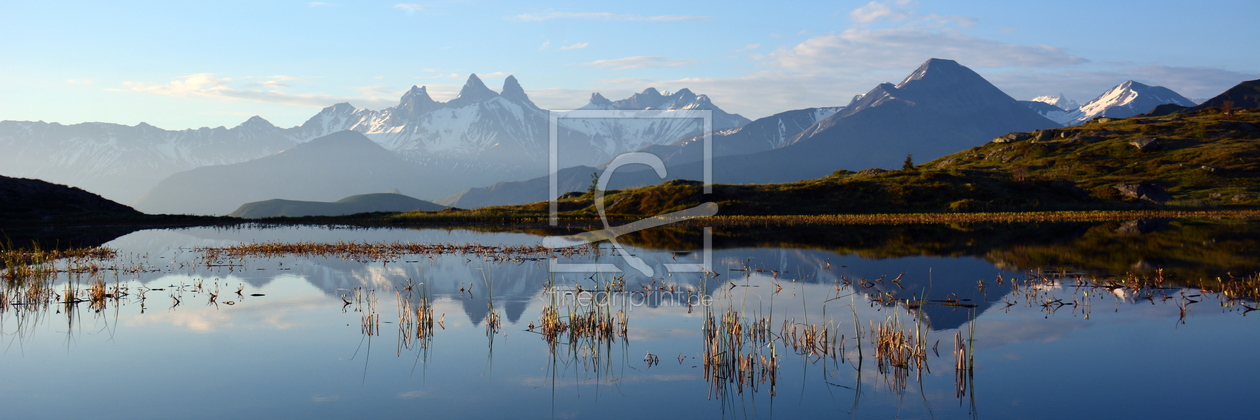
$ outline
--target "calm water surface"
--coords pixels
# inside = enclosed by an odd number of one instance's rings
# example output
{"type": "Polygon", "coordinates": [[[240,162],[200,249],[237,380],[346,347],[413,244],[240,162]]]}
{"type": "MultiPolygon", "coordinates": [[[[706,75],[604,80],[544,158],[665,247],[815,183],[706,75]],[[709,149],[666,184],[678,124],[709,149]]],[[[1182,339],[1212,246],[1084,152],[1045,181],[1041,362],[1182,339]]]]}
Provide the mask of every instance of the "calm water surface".
{"type": "Polygon", "coordinates": [[[97,274],[58,274],[56,290],[101,279],[128,292],[99,310],[84,303],[37,308],[9,306],[0,317],[0,417],[7,418],[647,418],[1244,418],[1254,416],[1255,379],[1260,377],[1258,318],[1236,302],[1176,286],[1139,289],[1078,287],[1088,269],[1037,272],[977,256],[907,256],[883,259],[802,247],[717,249],[710,256],[716,275],[667,272],[664,264],[701,263],[704,253],[629,248],[655,271],[650,278],[629,267],[605,244],[600,252],[555,259],[561,263],[613,263],[625,273],[549,273],[550,258],[524,255],[493,258],[480,254],[406,255],[388,260],[356,261],[335,257],[256,257],[206,264],[196,247],[219,247],[255,242],[392,242],[508,246],[539,245],[541,236],[454,230],[363,230],[288,228],[228,230],[202,229],[140,231],[108,242],[119,254],[97,274]],[[618,284],[607,296],[609,312],[625,312],[626,332],[606,338],[548,341],[539,333],[543,308],[558,301],[566,316],[582,292],[618,284]],[[765,318],[772,338],[728,349],[756,360],[743,380],[706,374],[706,318],[733,312],[744,329],[765,318]],[[924,346],[923,367],[881,369],[873,341],[874,327],[894,323],[924,346]],[[417,338],[399,312],[413,312],[425,292],[440,323],[427,338],[417,338]],[[811,326],[828,330],[827,353],[795,349],[783,334],[811,326]],[[956,341],[960,337],[974,358],[971,371],[955,369],[956,341]],[[488,329],[487,314],[499,315],[500,329],[488,329]],[[760,356],[775,363],[768,372],[760,356]]]}

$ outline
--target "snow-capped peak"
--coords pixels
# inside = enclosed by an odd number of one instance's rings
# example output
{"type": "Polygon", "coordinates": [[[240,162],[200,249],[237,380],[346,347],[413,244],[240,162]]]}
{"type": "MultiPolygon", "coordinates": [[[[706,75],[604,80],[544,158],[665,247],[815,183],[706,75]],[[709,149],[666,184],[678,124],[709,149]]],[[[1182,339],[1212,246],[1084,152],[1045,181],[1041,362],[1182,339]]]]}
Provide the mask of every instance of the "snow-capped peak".
{"type": "Polygon", "coordinates": [[[935,58],[931,58],[926,61],[895,87],[899,89],[914,81],[924,79],[932,75],[937,74],[947,75],[953,73],[958,69],[963,69],[964,67],[953,60],[935,58]]]}
{"type": "Polygon", "coordinates": [[[1150,111],[1156,106],[1171,103],[1186,106],[1194,106],[1194,102],[1171,90],[1160,86],[1150,86],[1130,80],[1112,88],[1093,100],[1080,107],[1081,115],[1077,121],[1087,121],[1097,116],[1104,116],[1116,118],[1123,118],[1150,111]]]}
{"type": "Polygon", "coordinates": [[[1081,106],[1073,100],[1067,98],[1061,93],[1053,96],[1049,95],[1039,96],[1030,100],[1033,102],[1039,102],[1052,105],[1066,111],[1073,111],[1081,106]]]}

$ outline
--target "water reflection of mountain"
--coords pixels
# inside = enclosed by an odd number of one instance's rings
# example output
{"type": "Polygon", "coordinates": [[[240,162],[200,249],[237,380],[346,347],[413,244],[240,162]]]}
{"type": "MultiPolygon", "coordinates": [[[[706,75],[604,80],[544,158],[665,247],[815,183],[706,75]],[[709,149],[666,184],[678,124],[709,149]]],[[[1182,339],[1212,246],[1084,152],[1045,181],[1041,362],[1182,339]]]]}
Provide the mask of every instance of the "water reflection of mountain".
{"type": "MultiPolygon", "coordinates": [[[[1048,269],[1074,271],[1102,277],[1114,277],[1128,274],[1151,275],[1162,268],[1165,277],[1184,282],[1227,275],[1260,271],[1260,261],[1249,251],[1260,245],[1260,225],[1244,219],[1207,220],[1203,219],[1145,219],[1120,222],[995,223],[951,224],[822,226],[802,224],[714,228],[714,246],[721,248],[789,248],[825,250],[844,255],[853,254],[875,259],[915,256],[971,257],[982,258],[1009,271],[1048,269]]],[[[628,235],[620,241],[643,247],[661,249],[677,249],[695,246],[700,240],[699,230],[662,228],[628,235]]]]}
{"type": "MultiPolygon", "coordinates": [[[[458,300],[472,323],[479,324],[486,316],[490,294],[509,322],[517,323],[531,301],[537,300],[549,278],[548,260],[493,261],[472,255],[409,256],[397,261],[364,263],[327,257],[251,259],[245,265],[207,269],[203,266],[177,268],[180,262],[188,263],[196,256],[192,249],[199,246],[224,246],[249,241],[317,242],[354,241],[392,241],[519,244],[542,240],[536,236],[452,231],[363,230],[329,231],[313,229],[259,230],[185,229],[138,232],[108,244],[124,252],[147,255],[151,263],[166,271],[140,274],[140,280],[146,282],[175,273],[207,278],[231,276],[259,288],[281,277],[298,277],[331,296],[340,296],[360,286],[375,289],[379,295],[401,289],[408,282],[425,287],[432,296],[458,300]]],[[[870,296],[892,293],[903,299],[915,296],[954,297],[973,300],[981,312],[990,305],[975,288],[976,279],[990,279],[999,274],[1012,275],[980,259],[920,256],[891,259],[872,259],[820,250],[776,248],[717,249],[711,257],[718,277],[707,282],[708,294],[751,276],[772,278],[777,275],[777,281],[843,285],[870,296]],[[889,281],[901,275],[899,286],[889,281]]],[[[613,263],[624,272],[594,276],[588,273],[556,273],[556,285],[598,289],[597,279],[609,280],[621,276],[628,291],[642,291],[665,283],[697,291],[704,282],[699,273],[671,273],[665,264],[700,263],[704,254],[697,252],[684,254],[631,248],[634,255],[653,268],[655,276],[647,277],[605,248],[603,255],[569,259],[562,263],[613,263]]],[[[934,329],[954,328],[969,319],[967,313],[944,307],[926,307],[925,312],[934,329]]],[[[660,291],[651,298],[638,300],[646,305],[675,304],[680,294],[669,296],[660,291]]]]}
{"type": "MultiPolygon", "coordinates": [[[[710,293],[748,276],[847,287],[873,299],[953,299],[976,308],[974,313],[965,307],[929,305],[922,309],[934,329],[955,328],[989,307],[1002,296],[987,296],[977,285],[981,280],[991,285],[998,274],[1010,278],[1024,270],[1040,268],[1062,269],[1103,275],[1163,268],[1169,278],[1206,275],[1230,270],[1239,274],[1258,269],[1258,262],[1242,252],[1257,247],[1257,228],[1245,223],[1222,224],[1182,220],[1156,223],[1077,223],[816,227],[717,232],[712,258],[718,281],[706,282],[710,293]]],[[[258,288],[284,276],[299,277],[333,297],[359,287],[370,287],[389,294],[408,281],[425,285],[433,296],[459,300],[470,321],[480,323],[487,313],[489,294],[510,323],[517,323],[531,301],[537,299],[549,278],[548,260],[494,261],[471,255],[415,256],[392,262],[363,263],[332,258],[293,258],[252,259],[243,267],[171,269],[195,256],[192,247],[229,245],[247,242],[411,242],[506,245],[539,244],[542,238],[531,234],[477,232],[464,230],[350,229],[290,228],[273,229],[217,229],[211,228],[141,231],[108,243],[119,250],[149,256],[149,262],[168,271],[140,275],[145,282],[176,272],[205,277],[232,275],[258,288]]],[[[597,280],[623,276],[628,291],[642,291],[655,285],[672,284],[698,290],[703,281],[698,273],[670,273],[665,264],[700,263],[703,254],[668,251],[693,248],[701,241],[698,233],[667,229],[631,235],[621,242],[641,245],[630,250],[654,270],[654,277],[644,276],[605,247],[602,255],[570,259],[563,263],[614,263],[623,273],[605,273],[602,277],[564,272],[555,276],[556,285],[598,288],[597,280]]],[[[661,296],[646,300],[649,306],[661,304],[661,296]]]]}

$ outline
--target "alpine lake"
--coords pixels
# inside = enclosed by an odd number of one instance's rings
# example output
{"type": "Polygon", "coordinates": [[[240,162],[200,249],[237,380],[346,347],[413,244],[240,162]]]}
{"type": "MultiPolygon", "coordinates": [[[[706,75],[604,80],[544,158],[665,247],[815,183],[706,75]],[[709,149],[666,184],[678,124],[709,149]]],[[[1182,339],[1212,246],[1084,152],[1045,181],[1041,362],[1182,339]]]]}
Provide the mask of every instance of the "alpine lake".
{"type": "Polygon", "coordinates": [[[1254,418],[1260,408],[1252,399],[1260,386],[1260,313],[1253,313],[1260,295],[1260,225],[1253,220],[1224,218],[1091,222],[886,225],[687,229],[655,228],[588,245],[554,249],[543,245],[554,232],[506,228],[376,229],[321,227],[194,228],[143,230],[103,239],[95,250],[6,253],[0,313],[0,417],[17,419],[280,418],[564,418],[924,418],[1254,418]]]}

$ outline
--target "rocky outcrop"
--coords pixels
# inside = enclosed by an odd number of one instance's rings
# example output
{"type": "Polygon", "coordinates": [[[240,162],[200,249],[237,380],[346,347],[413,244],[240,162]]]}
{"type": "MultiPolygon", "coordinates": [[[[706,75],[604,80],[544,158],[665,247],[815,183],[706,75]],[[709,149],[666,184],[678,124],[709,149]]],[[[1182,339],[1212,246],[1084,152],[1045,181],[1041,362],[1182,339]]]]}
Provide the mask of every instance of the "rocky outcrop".
{"type": "Polygon", "coordinates": [[[1172,195],[1159,186],[1149,182],[1144,181],[1136,184],[1118,184],[1113,186],[1123,197],[1134,199],[1160,204],[1172,199],[1172,195]]]}
{"type": "Polygon", "coordinates": [[[1024,132],[1011,132],[997,137],[992,140],[992,143],[996,143],[1001,144],[1014,142],[1026,140],[1032,138],[1032,134],[1024,132]]]}
{"type": "Polygon", "coordinates": [[[1131,141],[1128,143],[1141,151],[1159,150],[1162,145],[1159,140],[1159,139],[1151,137],[1146,137],[1144,138],[1139,138],[1131,141]]]}

